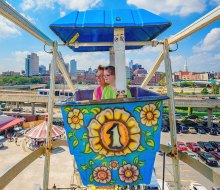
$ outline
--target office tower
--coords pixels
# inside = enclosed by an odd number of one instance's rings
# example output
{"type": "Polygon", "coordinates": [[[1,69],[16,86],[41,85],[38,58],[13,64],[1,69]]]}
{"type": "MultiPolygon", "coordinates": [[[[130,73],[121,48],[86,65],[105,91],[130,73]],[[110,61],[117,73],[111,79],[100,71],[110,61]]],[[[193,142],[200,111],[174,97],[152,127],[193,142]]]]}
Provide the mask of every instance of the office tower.
{"type": "Polygon", "coordinates": [[[29,56],[28,54],[26,59],[25,57],[25,75],[29,77],[30,76],[39,75],[39,56],[35,53],[31,53],[29,56]]]}
{"type": "Polygon", "coordinates": [[[72,74],[76,72],[77,68],[77,61],[74,59],[70,61],[70,73],[72,74]]]}
{"type": "Polygon", "coordinates": [[[40,65],[39,68],[39,72],[41,75],[46,74],[46,66],[42,65],[40,65]]]}
{"type": "Polygon", "coordinates": [[[129,68],[132,69],[133,67],[133,60],[130,60],[129,64],[129,68]]]}

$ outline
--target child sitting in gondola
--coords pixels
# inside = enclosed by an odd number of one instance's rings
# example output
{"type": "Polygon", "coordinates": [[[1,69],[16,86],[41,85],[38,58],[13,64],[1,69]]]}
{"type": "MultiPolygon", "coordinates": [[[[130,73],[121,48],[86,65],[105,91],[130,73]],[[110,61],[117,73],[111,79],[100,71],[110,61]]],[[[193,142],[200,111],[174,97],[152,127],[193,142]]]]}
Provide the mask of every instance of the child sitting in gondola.
{"type": "MultiPolygon", "coordinates": [[[[102,99],[112,99],[119,98],[117,93],[116,90],[115,72],[115,67],[113,66],[108,66],[104,68],[104,78],[106,83],[110,85],[107,85],[104,89],[102,93],[102,99]]],[[[129,89],[127,89],[127,98],[132,98],[131,93],[129,89]]]]}

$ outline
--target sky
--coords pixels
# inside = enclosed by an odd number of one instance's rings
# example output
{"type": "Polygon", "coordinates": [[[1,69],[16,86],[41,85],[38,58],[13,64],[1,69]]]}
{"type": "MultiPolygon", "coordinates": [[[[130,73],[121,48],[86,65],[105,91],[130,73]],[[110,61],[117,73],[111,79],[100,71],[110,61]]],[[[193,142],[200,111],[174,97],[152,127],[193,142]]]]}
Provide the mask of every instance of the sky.
{"type": "MultiPolygon", "coordinates": [[[[140,8],[145,9],[166,19],[173,25],[157,38],[157,40],[162,40],[174,35],[206,14],[216,7],[220,5],[220,0],[143,0],[39,0],[18,0],[20,1],[9,0],[5,1],[12,6],[15,10],[24,16],[52,40],[62,41],[49,29],[49,25],[60,18],[76,10],[82,11],[90,9],[101,9],[140,8]]],[[[186,63],[188,64],[189,71],[196,72],[220,72],[220,20],[204,28],[192,35],[178,42],[178,50],[170,53],[173,72],[183,70],[186,63]]],[[[40,65],[45,65],[48,69],[52,56],[44,51],[44,44],[40,41],[0,15],[0,73],[7,71],[18,71],[25,70],[25,57],[32,52],[37,53],[39,57],[40,65]]],[[[108,65],[109,61],[109,52],[81,53],[75,53],[67,47],[59,47],[59,51],[61,51],[65,62],[68,63],[73,59],[77,60],[77,69],[82,69],[87,70],[90,66],[93,70],[99,65],[108,65]]],[[[148,72],[150,70],[161,50],[162,46],[155,47],[157,48],[145,47],[138,50],[126,51],[126,65],[131,59],[135,63],[141,64],[148,72]]],[[[163,62],[158,70],[164,72],[164,64],[163,62]]],[[[46,46],[46,50],[49,51],[50,47],[46,46]]],[[[171,46],[171,49],[175,49],[175,46],[171,46]]]]}

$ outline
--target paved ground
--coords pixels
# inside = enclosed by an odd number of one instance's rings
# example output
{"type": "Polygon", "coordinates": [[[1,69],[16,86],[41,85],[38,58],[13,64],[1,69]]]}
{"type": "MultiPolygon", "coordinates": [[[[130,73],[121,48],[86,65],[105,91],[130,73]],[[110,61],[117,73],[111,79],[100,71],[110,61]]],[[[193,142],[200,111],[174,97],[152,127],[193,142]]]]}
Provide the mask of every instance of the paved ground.
{"type": "MultiPolygon", "coordinates": [[[[55,151],[51,156],[51,160],[50,177],[49,187],[52,187],[54,183],[59,187],[69,187],[73,170],[72,163],[73,163],[73,159],[69,152],[67,147],[62,147],[55,151]]],[[[34,189],[35,184],[42,184],[43,179],[44,157],[42,156],[30,165],[13,180],[4,190],[30,189],[34,189]]],[[[23,158],[30,153],[24,150],[21,145],[22,137],[20,137],[18,142],[21,146],[17,146],[14,142],[4,142],[5,148],[0,149],[0,173],[2,173],[19,161],[23,158]]],[[[184,189],[188,189],[189,183],[197,181],[205,186],[210,190],[213,184],[204,177],[194,170],[182,162],[180,162],[181,181],[184,189]]],[[[202,140],[206,141],[211,140],[216,140],[220,141],[220,136],[199,135],[183,134],[178,134],[178,139],[185,142],[190,141],[197,141],[202,140]]],[[[170,182],[171,188],[173,185],[173,175],[172,162],[170,158],[166,157],[166,181],[170,182]]],[[[158,154],[156,158],[155,167],[157,176],[162,179],[163,157],[158,154]]],[[[162,133],[161,143],[168,144],[170,138],[169,133],[162,133]]],[[[218,168],[213,168],[220,174],[220,167],[216,167],[218,168]]]]}

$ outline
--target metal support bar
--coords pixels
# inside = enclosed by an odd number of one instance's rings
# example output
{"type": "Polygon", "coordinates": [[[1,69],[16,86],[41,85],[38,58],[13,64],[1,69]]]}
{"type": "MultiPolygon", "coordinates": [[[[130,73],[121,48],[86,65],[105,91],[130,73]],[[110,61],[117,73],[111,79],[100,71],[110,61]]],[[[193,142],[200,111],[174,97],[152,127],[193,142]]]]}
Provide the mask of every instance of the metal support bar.
{"type": "Polygon", "coordinates": [[[71,89],[72,93],[76,92],[75,91],[75,89],[74,85],[73,85],[68,73],[64,65],[64,63],[60,57],[59,56],[58,52],[56,52],[57,56],[57,63],[58,67],[62,73],[66,82],[67,82],[68,87],[71,89]]]}
{"type": "Polygon", "coordinates": [[[127,93],[126,78],[126,74],[125,55],[125,41],[124,28],[114,28],[114,49],[115,61],[115,73],[116,79],[115,81],[116,85],[117,97],[125,97],[127,93]]]}
{"type": "Polygon", "coordinates": [[[217,7],[205,15],[201,18],[190,25],[173,36],[168,39],[168,44],[172,44],[177,42],[185,38],[201,29],[216,21],[220,19],[220,6],[217,7]]]}
{"type": "Polygon", "coordinates": [[[110,64],[111,66],[115,66],[115,56],[113,47],[111,47],[109,52],[110,64]]]}
{"type": "MultiPolygon", "coordinates": [[[[74,46],[76,48],[80,47],[84,47],[93,46],[91,47],[98,46],[112,46],[115,44],[112,42],[84,42],[82,43],[76,42],[72,43],[62,43],[57,45],[60,46],[74,46]]],[[[152,41],[137,41],[137,42],[135,41],[125,42],[125,46],[150,46],[155,47],[159,44],[161,44],[161,42],[154,40],[152,41]]]]}
{"type": "Polygon", "coordinates": [[[8,4],[3,0],[0,0],[0,13],[9,20],[29,33],[44,43],[50,46],[54,45],[53,44],[53,41],[42,32],[36,27],[31,23],[24,17],[15,10],[8,4]]]}
{"type": "Polygon", "coordinates": [[[57,42],[55,41],[53,45],[53,60],[51,66],[50,81],[50,90],[48,102],[48,115],[47,132],[47,136],[45,150],[45,154],[44,171],[43,186],[43,190],[47,190],[48,189],[49,179],[50,161],[50,156],[52,145],[51,141],[52,135],[51,130],[52,132],[52,128],[53,122],[52,124],[53,118],[53,114],[54,100],[55,84],[56,70],[57,54],[57,42]]]}
{"type": "Polygon", "coordinates": [[[164,57],[163,51],[161,51],[160,54],[156,60],[154,64],[144,80],[141,85],[142,88],[145,88],[153,76],[160,66],[161,62],[163,61],[164,57]]]}
{"type": "Polygon", "coordinates": [[[171,141],[172,149],[172,153],[171,151],[173,164],[174,175],[175,189],[181,189],[180,178],[179,163],[178,154],[177,143],[176,126],[175,109],[174,94],[172,84],[172,72],[171,63],[169,55],[169,47],[168,42],[169,41],[165,40],[164,45],[164,53],[165,69],[167,85],[167,94],[169,98],[168,103],[169,113],[170,129],[171,141]]]}
{"type": "Polygon", "coordinates": [[[12,167],[5,172],[1,174],[0,179],[0,189],[4,189],[14,178],[18,175],[28,166],[39,157],[43,154],[45,150],[44,147],[40,147],[40,148],[31,153],[27,156],[17,163],[12,167]]]}

